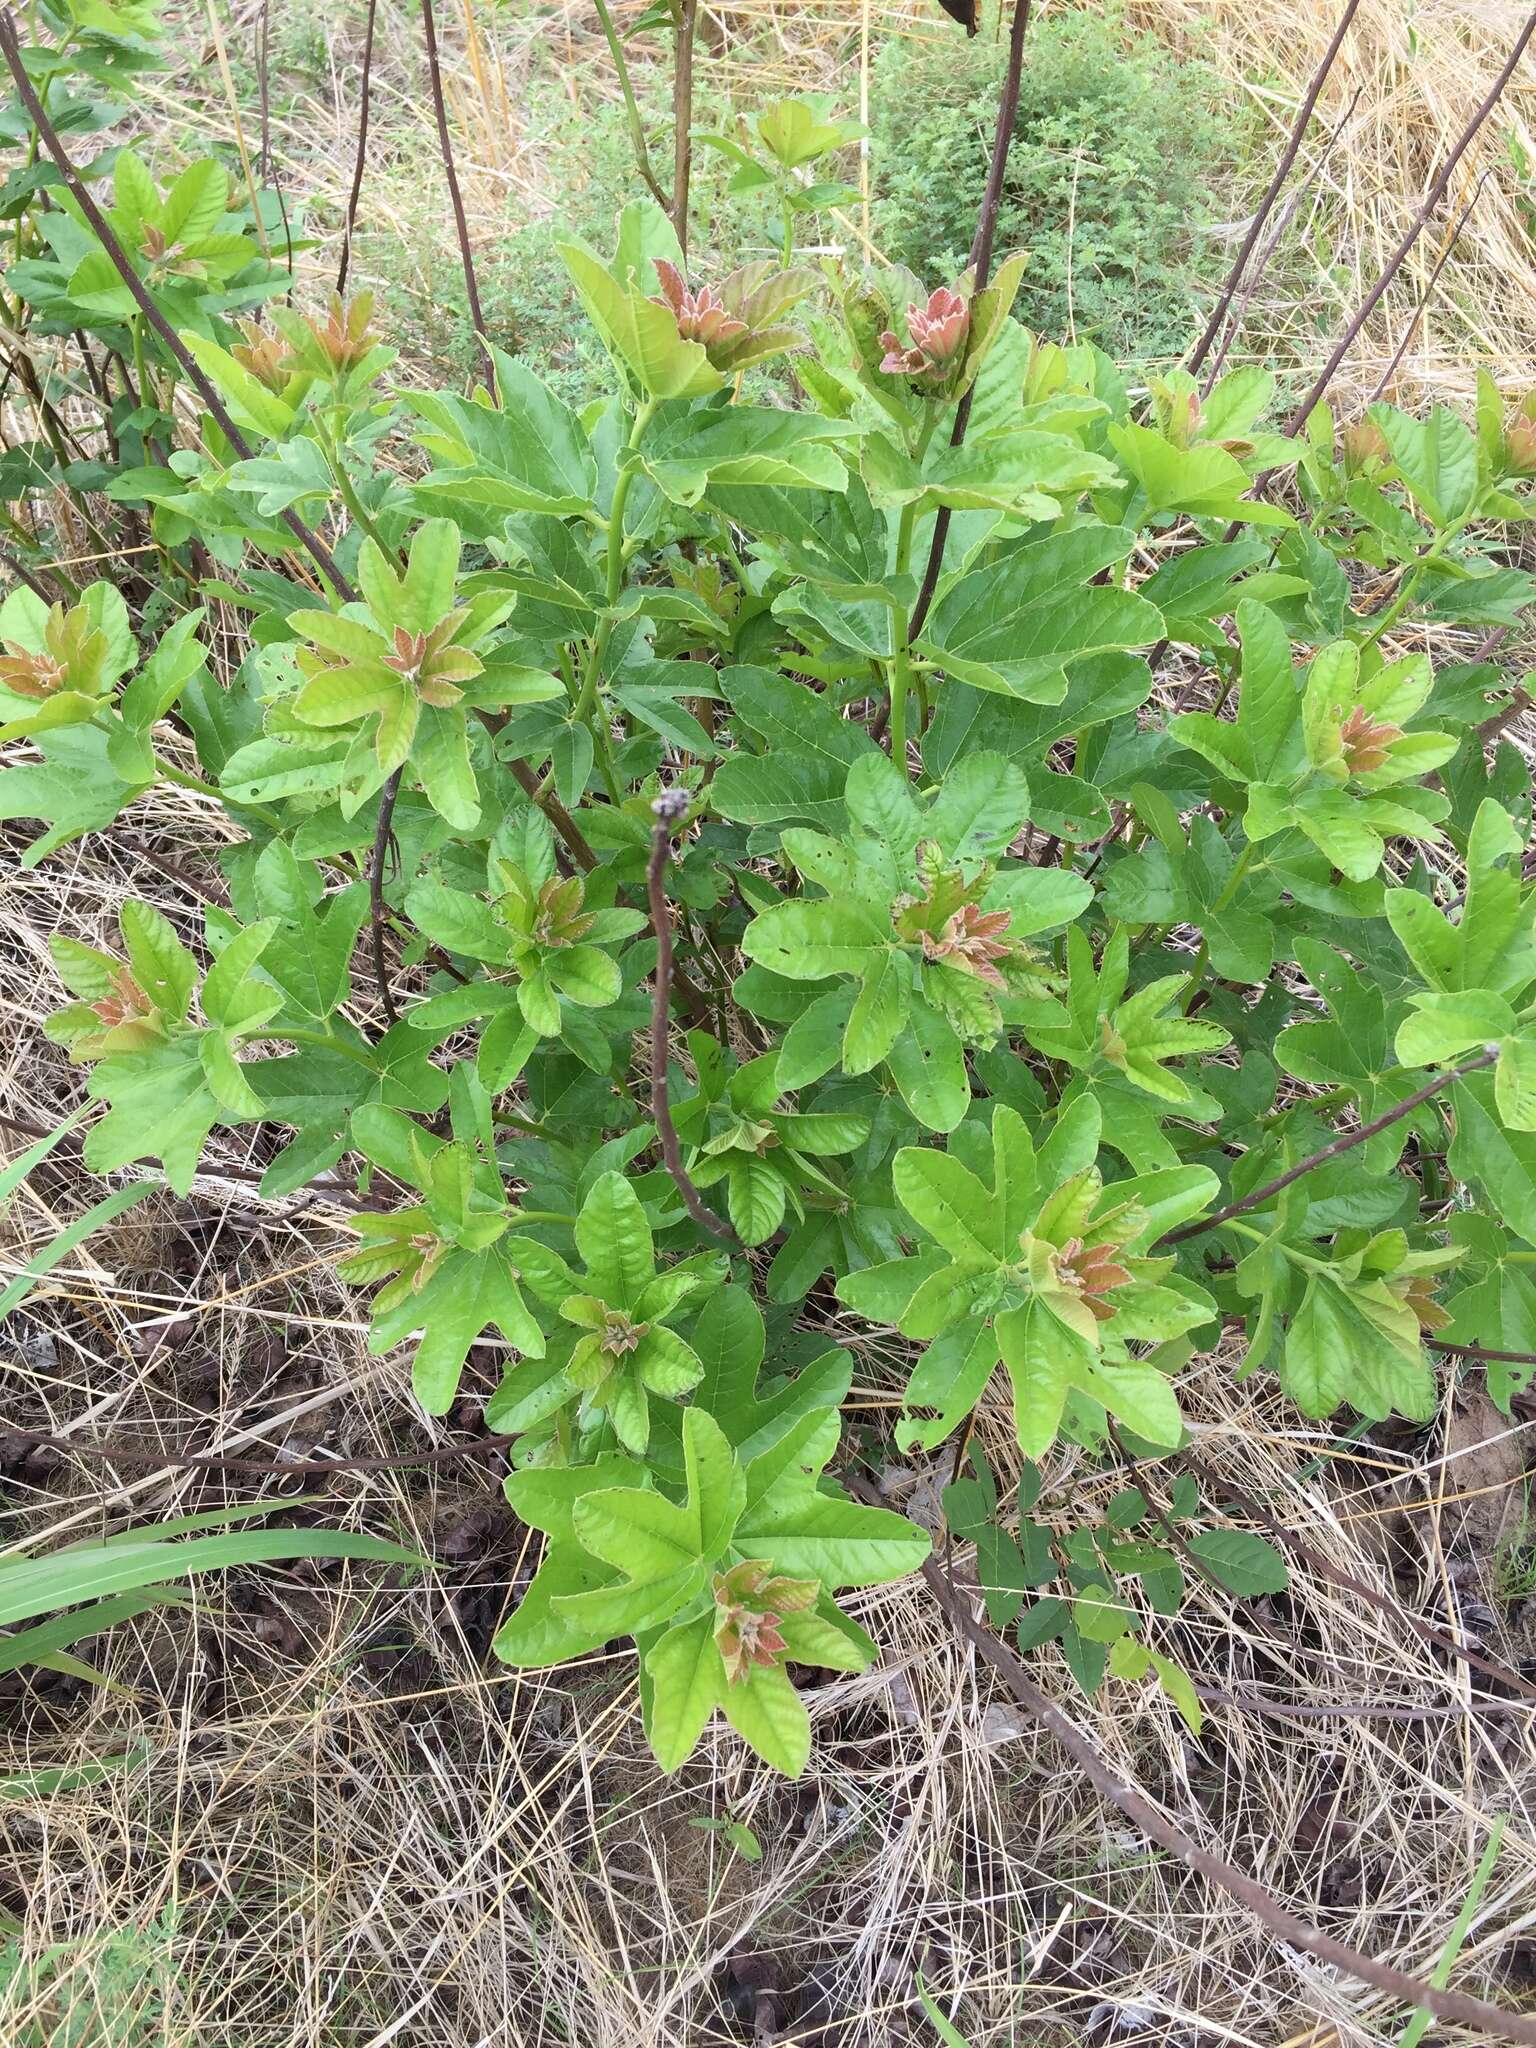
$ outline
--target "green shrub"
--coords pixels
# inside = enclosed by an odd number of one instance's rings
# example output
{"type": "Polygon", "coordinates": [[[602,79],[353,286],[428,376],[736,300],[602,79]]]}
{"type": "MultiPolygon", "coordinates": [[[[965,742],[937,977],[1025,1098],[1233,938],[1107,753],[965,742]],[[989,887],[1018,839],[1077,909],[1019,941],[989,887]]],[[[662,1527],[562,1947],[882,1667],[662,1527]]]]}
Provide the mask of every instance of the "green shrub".
{"type": "MultiPolygon", "coordinates": [[[[339,1276],[368,1292],[372,1352],[409,1345],[418,1405],[446,1415],[488,1330],[506,1349],[484,1420],[509,1441],[508,1497],[542,1557],[495,1648],[519,1668],[582,1659],[633,1636],[644,1725],[662,1768],[678,1769],[717,1710],[758,1755],[797,1774],[812,1734],[792,1666],[862,1670],[878,1646],[841,1600],[924,1563],[929,1536],[836,1477],[855,1360],[824,1340],[832,1319],[901,1400],[858,1398],[859,1455],[879,1460],[956,1441],[984,1400],[1011,1407],[1022,1481],[1004,1505],[984,1460],[944,1491],[948,1527],[976,1546],[992,1621],[1060,1652],[1085,1690],[1157,1678],[1198,1731],[1193,1682],[1161,1645],[1191,1571],[1242,1597],[1279,1589],[1286,1567],[1257,1536],[1216,1526],[1192,1472],[1161,1469],[1104,1504],[1049,1490],[1060,1444],[1106,1462],[1180,1454],[1195,1355],[1237,1356],[1308,1417],[1434,1418],[1448,1359],[1474,1361],[1504,1413],[1536,1365],[1536,916],[1529,765],[1500,732],[1530,682],[1499,661],[1455,662],[1450,628],[1491,655],[1536,597],[1510,536],[1536,518],[1536,405],[1478,376],[1474,419],[1377,405],[1341,435],[1327,407],[1277,432],[1274,378],[1244,365],[1206,393],[1174,369],[1141,402],[1102,350],[1037,341],[1012,317],[1020,258],[969,297],[893,272],[763,261],[688,281],[672,225],[647,201],[624,210],[616,245],[559,251],[606,362],[607,401],[576,412],[519,359],[492,347],[493,392],[418,388],[363,298],[305,312],[212,164],[190,165],[169,189],[127,152],[115,162],[110,221],[27,186],[6,287],[63,359],[93,336],[156,397],[147,449],[100,449],[111,498],[151,528],[178,614],[165,626],[107,578],[0,603],[0,741],[27,745],[0,774],[0,819],[37,819],[29,867],[172,784],[217,810],[226,897],[174,920],[148,903],[50,937],[61,1000],[43,1029],[88,1075],[84,1167],[105,1176],[155,1158],[178,1195],[236,1142],[275,1199],[341,1174],[366,1195],[339,1276]],[[740,378],[786,364],[801,402],[761,404],[740,378]],[[919,602],[941,511],[956,531],[919,602]]],[[[79,1588],[80,1551],[0,1573],[0,1628],[79,1588]]],[[[87,490],[47,446],[5,484],[16,501],[87,490]]],[[[818,126],[803,110],[757,130],[779,170],[801,170],[818,126]]],[[[98,1593],[142,1581],[153,1545],[111,1543],[98,1593]]],[[[98,29],[73,61],[106,64],[98,29]]]]}
{"type": "MultiPolygon", "coordinates": [[[[1181,64],[1151,38],[1128,38],[1101,16],[1069,14],[1032,25],[999,225],[999,247],[1030,252],[1018,304],[1025,323],[1048,335],[1091,339],[1113,356],[1142,362],[1177,354],[1190,340],[1192,282],[1221,259],[1190,232],[1210,205],[1210,182],[1219,164],[1241,148],[1235,124],[1218,108],[1216,75],[1199,64],[1181,64]]],[[[872,117],[877,239],[885,250],[931,282],[955,276],[965,265],[988,160],[1005,54],[1004,45],[982,40],[960,48],[947,39],[888,46],[877,67],[872,117]]]]}

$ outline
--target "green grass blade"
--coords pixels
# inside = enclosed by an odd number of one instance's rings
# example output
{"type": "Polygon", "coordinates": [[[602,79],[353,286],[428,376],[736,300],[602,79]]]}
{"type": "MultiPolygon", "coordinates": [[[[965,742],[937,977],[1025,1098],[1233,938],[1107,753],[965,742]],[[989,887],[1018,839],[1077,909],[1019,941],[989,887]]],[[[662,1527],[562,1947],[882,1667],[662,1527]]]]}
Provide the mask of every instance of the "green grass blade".
{"type": "MultiPolygon", "coordinates": [[[[1445,1989],[1456,1959],[1491,1876],[1501,1848],[1508,1816],[1501,1816],[1495,1821],[1465,1900],[1428,1981],[1435,1989],[1445,1989]]],[[[1433,2015],[1421,2007],[1410,2018],[1399,2037],[1398,2048],[1416,2048],[1430,2024],[1433,2015]]]]}
{"type": "Polygon", "coordinates": [[[35,1141],[0,1171],[0,1204],[4,1204],[21,1185],[32,1171],[54,1148],[60,1141],[87,1113],[87,1106],[83,1106],[68,1117],[50,1133],[35,1141]]]}
{"type": "Polygon", "coordinates": [[[405,1564],[423,1564],[419,1555],[395,1543],[361,1533],[314,1530],[240,1531],[179,1542],[153,1540],[66,1550],[11,1566],[0,1578],[0,1625],[14,1624],[65,1607],[223,1567],[305,1557],[350,1557],[405,1564]]]}
{"type": "Polygon", "coordinates": [[[157,1605],[185,1604],[186,1595],[167,1587],[150,1587],[138,1592],[126,1593],[68,1612],[0,1639],[0,1675],[30,1663],[37,1663],[157,1605]]]}
{"type": "Polygon", "coordinates": [[[114,1190],[64,1229],[0,1290],[0,1320],[25,1302],[38,1281],[60,1264],[72,1251],[98,1228],[113,1220],[138,1203],[157,1188],[159,1182],[146,1181],[133,1183],[114,1190]]]}

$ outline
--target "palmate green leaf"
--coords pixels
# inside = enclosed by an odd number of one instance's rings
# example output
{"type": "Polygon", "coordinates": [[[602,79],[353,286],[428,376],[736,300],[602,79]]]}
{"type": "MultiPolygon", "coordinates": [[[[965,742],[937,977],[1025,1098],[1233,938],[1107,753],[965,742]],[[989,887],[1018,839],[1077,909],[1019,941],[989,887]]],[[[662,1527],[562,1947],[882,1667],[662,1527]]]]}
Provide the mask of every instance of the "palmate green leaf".
{"type": "Polygon", "coordinates": [[[1462,1219],[1460,1227],[1467,1236],[1476,1229],[1492,1253],[1491,1260],[1469,1276],[1468,1284],[1449,1294],[1444,1304],[1451,1319],[1438,1334],[1447,1342],[1514,1354],[1509,1360],[1489,1359],[1484,1367],[1489,1395],[1501,1412],[1509,1416],[1513,1397],[1529,1383],[1533,1369],[1518,1360],[1536,1354],[1536,1274],[1529,1265],[1515,1262],[1520,1256],[1501,1229],[1481,1218],[1462,1219]]]}
{"type": "Polygon", "coordinates": [[[640,459],[644,470],[671,501],[687,507],[698,503],[707,487],[767,486],[785,489],[841,491],[848,477],[835,445],[853,431],[843,423],[819,415],[733,405],[721,412],[694,413],[647,438],[640,459]]]}
{"type": "Polygon", "coordinates": [[[576,1245],[586,1265],[590,1285],[609,1305],[633,1307],[655,1275],[654,1243],[648,1221],[635,1193],[619,1172],[606,1172],[597,1179],[583,1204],[576,1226],[576,1245]]]}
{"type": "Polygon", "coordinates": [[[955,1260],[989,1266],[1008,1256],[1008,1248],[1000,1234],[1006,1223],[989,1189],[954,1156],[925,1148],[908,1148],[897,1154],[892,1168],[895,1192],[908,1212],[955,1260]]]}
{"type": "Polygon", "coordinates": [[[1435,1381],[1420,1344],[1418,1321],[1411,1308],[1379,1282],[1315,1272],[1309,1275],[1304,1298],[1288,1329],[1280,1369],[1281,1383],[1305,1414],[1322,1419],[1345,1404],[1378,1421],[1395,1412],[1422,1421],[1435,1412],[1435,1381]]]}
{"type": "Polygon", "coordinates": [[[412,1387],[424,1411],[434,1415],[447,1413],[453,1403],[470,1346],[492,1325],[525,1356],[541,1357],[545,1347],[544,1334],[524,1303],[509,1246],[504,1240],[479,1251],[450,1248],[423,1287],[373,1319],[369,1334],[369,1350],[377,1354],[390,1350],[417,1331],[421,1332],[412,1361],[412,1387]]]}
{"type": "Polygon", "coordinates": [[[457,517],[465,506],[485,508],[485,530],[500,533],[500,514],[517,511],[579,516],[593,501],[597,488],[596,463],[578,418],[520,360],[491,345],[496,391],[494,404],[446,393],[416,394],[411,402],[433,430],[420,438],[429,452],[444,461],[414,487],[452,504],[457,517]]]}
{"type": "Polygon", "coordinates": [[[143,781],[125,781],[112,764],[110,736],[93,726],[70,725],[40,736],[37,745],[43,759],[0,769],[0,820],[39,819],[45,828],[20,857],[23,868],[30,869],[60,847],[88,832],[104,830],[143,791],[143,781]]]}
{"type": "Polygon", "coordinates": [[[1265,781],[1279,773],[1300,714],[1301,702],[1293,671],[1289,638],[1272,609],[1246,598],[1237,607],[1236,617],[1242,652],[1237,717],[1227,722],[1205,712],[1177,714],[1169,720],[1169,729],[1180,742],[1200,753],[1221,773],[1242,784],[1265,781]]]}
{"type": "Polygon", "coordinates": [[[1426,419],[1415,419],[1387,404],[1373,405],[1370,416],[1384,435],[1397,471],[1423,511],[1436,527],[1452,526],[1470,513],[1478,493],[1479,471],[1476,441],[1467,426],[1447,406],[1435,405],[1426,419]]]}
{"type": "Polygon", "coordinates": [[[1296,521],[1283,508],[1248,496],[1253,480],[1233,454],[1213,443],[1204,443],[1180,450],[1151,429],[1129,422],[1109,428],[1108,437],[1124,468],[1142,488],[1149,511],[1182,513],[1201,517],[1239,520],[1252,526],[1291,527],[1296,521]]]}
{"type": "Polygon", "coordinates": [[[814,901],[790,901],[759,913],[741,942],[746,957],[789,979],[820,980],[847,973],[861,977],[878,969],[895,947],[888,917],[883,922],[875,910],[858,901],[829,899],[814,901]]]}
{"type": "Polygon", "coordinates": [[[1484,989],[1517,996],[1536,976],[1536,896],[1523,889],[1520,869],[1521,835],[1503,806],[1490,796],[1478,806],[1467,844],[1468,888],[1459,917],[1453,918],[1417,889],[1396,887],[1385,892],[1384,906],[1389,924],[1420,977],[1432,989],[1446,993],[1484,989]]]}
{"type": "Polygon", "coordinates": [[[556,245],[590,317],[613,358],[633,375],[641,390],[654,399],[697,397],[718,389],[725,379],[711,366],[702,345],[681,339],[673,313],[632,286],[620,284],[595,255],[576,242],[556,245]]]}
{"type": "Polygon", "coordinates": [[[1090,578],[1123,558],[1131,537],[1120,529],[1087,528],[1022,544],[992,565],[961,574],[934,607],[918,645],[949,672],[974,687],[1043,703],[1057,702],[1066,694],[1068,666],[1084,657],[1151,644],[1161,636],[1162,618],[1145,599],[1111,586],[1092,586],[1090,578]]]}
{"type": "Polygon", "coordinates": [[[253,874],[257,902],[263,917],[275,920],[275,937],[261,956],[261,973],[274,981],[302,1015],[319,1020],[327,1019],[349,993],[348,965],[360,928],[367,914],[367,886],[361,881],[324,900],[313,869],[297,860],[288,842],[275,840],[259,856],[253,874]]]}
{"type": "Polygon", "coordinates": [[[749,1247],[765,1243],[777,1232],[784,1220],[788,1196],[785,1180],[770,1162],[751,1156],[743,1155],[726,1162],[727,1203],[730,1220],[742,1242],[749,1247]]]}
{"type": "Polygon", "coordinates": [[[1528,1242],[1536,1242],[1536,1134],[1506,1128],[1498,1110],[1493,1076],[1485,1072],[1469,1075],[1456,1082],[1450,1096],[1454,1129],[1447,1160],[1453,1174],[1482,1188],[1495,1214],[1528,1242]]]}
{"type": "Polygon", "coordinates": [[[952,1131],[964,1120],[971,1098],[963,1044],[949,1020],[920,997],[912,1002],[906,1033],[893,1046],[887,1060],[888,1069],[909,1111],[925,1128],[942,1134],[952,1131]]]}
{"type": "Polygon", "coordinates": [[[227,1112],[214,1095],[204,1075],[196,1036],[128,1055],[113,1055],[96,1063],[87,1086],[92,1098],[110,1103],[108,1113],[87,1134],[83,1157],[92,1172],[110,1172],[137,1160],[159,1157],[173,1192],[188,1194],[208,1137],[215,1126],[227,1120],[227,1112]]]}
{"type": "Polygon", "coordinates": [[[725,1704],[728,1687],[719,1653],[713,1640],[714,1612],[712,1608],[667,1630],[644,1654],[645,1669],[650,1682],[646,1732],[660,1769],[670,1775],[692,1754],[713,1712],[725,1704]]]}
{"type": "Polygon", "coordinates": [[[999,1363],[1000,1352],[995,1330],[985,1322],[962,1321],[930,1342],[911,1373],[903,1400],[906,1410],[934,1408],[938,1413],[925,1420],[906,1413],[894,1432],[898,1450],[932,1449],[945,1440],[975,1408],[999,1363]]]}
{"type": "Polygon", "coordinates": [[[540,1668],[602,1647],[609,1638],[605,1631],[583,1630],[554,1609],[555,1598],[591,1591],[617,1581],[618,1572],[585,1550],[576,1542],[573,1519],[576,1503],[587,1493],[643,1482],[644,1467],[610,1452],[590,1466],[533,1468],[511,1473],[505,1483],[507,1497],[520,1519],[553,1539],[515,1613],[502,1625],[492,1645],[501,1661],[523,1668],[540,1668]]]}
{"type": "MultiPolygon", "coordinates": [[[[1328,1020],[1312,1019],[1287,1026],[1274,1041],[1274,1055],[1282,1070],[1296,1078],[1323,1088],[1346,1087],[1356,1101],[1362,1122],[1372,1122],[1415,1090],[1421,1078],[1396,1064],[1384,997],[1379,986],[1342,955],[1315,940],[1298,936],[1293,942],[1296,959],[1330,1008],[1328,1020]]],[[[1407,1118],[1368,1140],[1362,1157],[1369,1172],[1386,1172],[1396,1164],[1413,1126],[1407,1118]]]]}
{"type": "Polygon", "coordinates": [[[844,1351],[830,1350],[794,1378],[770,1379],[759,1392],[757,1382],[767,1342],[761,1313],[745,1288],[730,1285],[711,1291],[688,1338],[704,1369],[693,1395],[695,1405],[711,1415],[746,1462],[778,1443],[807,1414],[839,1408],[851,1381],[852,1361],[844,1351]]]}
{"type": "MultiPolygon", "coordinates": [[[[733,1547],[744,1556],[770,1559],[777,1571],[791,1577],[816,1578],[828,1590],[888,1582],[919,1568],[930,1547],[927,1535],[898,1513],[870,1507],[816,1489],[812,1474],[797,1465],[781,1483],[752,1498],[755,1473],[775,1452],[768,1452],[747,1469],[749,1499],[733,1534],[733,1547]]],[[[798,1428],[808,1431],[817,1418],[809,1417],[798,1428]]]]}

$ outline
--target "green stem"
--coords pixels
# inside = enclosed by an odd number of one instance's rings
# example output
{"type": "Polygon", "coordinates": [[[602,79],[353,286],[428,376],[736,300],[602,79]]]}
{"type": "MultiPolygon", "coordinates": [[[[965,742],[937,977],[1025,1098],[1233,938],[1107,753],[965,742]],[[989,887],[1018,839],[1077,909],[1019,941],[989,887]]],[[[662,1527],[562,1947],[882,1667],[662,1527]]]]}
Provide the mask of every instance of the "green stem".
{"type": "MultiPolygon", "coordinates": [[[[223,805],[229,801],[219,789],[198,777],[179,769],[156,754],[155,763],[157,775],[170,783],[223,805]]],[[[259,818],[274,831],[282,832],[283,822],[275,812],[264,806],[243,803],[240,808],[259,818]]]]}
{"type": "Polygon", "coordinates": [[[316,414],[316,424],[319,438],[339,494],[350,517],[374,543],[389,562],[399,567],[399,555],[387,542],[361,501],[346,466],[339,438],[331,432],[321,416],[316,414]]]}
{"type": "Polygon", "coordinates": [[[1375,620],[1361,645],[1366,648],[1376,643],[1400,618],[1412,602],[1424,574],[1441,559],[1450,545],[1461,533],[1465,522],[1458,522],[1439,533],[1426,551],[1417,558],[1405,575],[1396,596],[1375,620]]]}
{"type": "Polygon", "coordinates": [[[159,410],[158,394],[150,380],[144,346],[142,320],[135,314],[130,321],[130,329],[135,370],[135,377],[140,404],[159,410]]]}
{"type": "Polygon", "coordinates": [[[243,1034],[243,1043],[274,1042],[288,1042],[316,1047],[342,1056],[376,1074],[380,1071],[377,1062],[370,1054],[330,1034],[301,1027],[285,1026],[284,1027],[243,1034]]]}
{"type": "Polygon", "coordinates": [[[1245,847],[1225,885],[1207,915],[1216,915],[1229,907],[1257,854],[1257,845],[1250,841],[1245,847]]]}
{"type": "MultiPolygon", "coordinates": [[[[622,591],[624,574],[624,514],[639,464],[631,462],[618,468],[607,526],[605,601],[611,611],[622,591]]],[[[599,681],[613,625],[611,616],[601,622],[589,649],[581,690],[572,719],[592,723],[597,710],[599,681]]],[[[660,402],[650,398],[639,405],[626,445],[626,454],[637,451],[660,402]]]]}
{"type": "Polygon", "coordinates": [[[1222,1227],[1251,1239],[1256,1244],[1275,1243],[1277,1249],[1293,1263],[1306,1270],[1319,1273],[1326,1273],[1333,1270],[1333,1262],[1310,1256],[1285,1243],[1276,1241],[1254,1227],[1230,1219],[1222,1227]]]}
{"type": "Polygon", "coordinates": [[[554,1135],[545,1126],[508,1111],[496,1111],[493,1116],[494,1123],[517,1131],[523,1135],[553,1143],[554,1135]]]}
{"type": "Polygon", "coordinates": [[[669,198],[660,186],[651,164],[640,111],[634,92],[626,59],[606,0],[593,0],[615,67],[625,110],[625,117],[638,170],[644,183],[663,210],[669,210],[669,198]]]}
{"type": "MultiPolygon", "coordinates": [[[[1227,908],[1235,896],[1256,855],[1257,846],[1251,841],[1239,857],[1227,882],[1206,914],[1207,918],[1215,917],[1227,908]]],[[[1209,959],[1208,939],[1202,934],[1199,949],[1181,1003],[1181,1011],[1187,1015],[1202,984],[1209,959]]]]}
{"type": "MultiPolygon", "coordinates": [[[[905,616],[895,616],[894,653],[888,672],[890,757],[907,775],[907,699],[911,687],[912,673],[905,616]]],[[[898,580],[909,571],[918,502],[914,500],[903,506],[900,515],[895,548],[894,575],[898,580]]]]}
{"type": "Polygon", "coordinates": [[[1209,947],[1206,938],[1202,935],[1196,957],[1180,1002],[1181,1013],[1187,1015],[1202,986],[1209,958],[1209,947]]]}

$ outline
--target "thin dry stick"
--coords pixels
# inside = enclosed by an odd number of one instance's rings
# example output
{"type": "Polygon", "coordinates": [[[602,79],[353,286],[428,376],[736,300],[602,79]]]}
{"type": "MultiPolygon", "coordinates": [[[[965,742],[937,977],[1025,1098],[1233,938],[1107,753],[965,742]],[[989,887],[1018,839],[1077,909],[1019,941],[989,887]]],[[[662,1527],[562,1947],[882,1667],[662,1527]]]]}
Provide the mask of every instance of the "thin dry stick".
{"type": "Polygon", "coordinates": [[[1457,166],[1484,122],[1496,106],[1536,30],[1536,10],[1532,10],[1491,88],[1475,111],[1434,180],[1421,207],[1307,393],[1282,430],[1289,437],[1299,433],[1326,390],[1338,368],[1442,200],[1457,166]]]}
{"type": "Polygon", "coordinates": [[[484,377],[488,385],[493,385],[493,369],[486,339],[486,325],[481,305],[467,221],[455,167],[441,75],[433,0],[420,0],[428,61],[429,79],[442,164],[453,213],[470,314],[480,352],[484,377]]]}
{"type": "Polygon", "coordinates": [[[272,176],[270,83],[270,52],[271,0],[262,0],[258,26],[257,59],[259,91],[259,146],[257,162],[257,177],[264,183],[272,176]]]}
{"type": "Polygon", "coordinates": [[[392,840],[392,820],[401,784],[403,769],[396,769],[382,789],[368,872],[371,952],[382,1006],[390,1026],[397,1024],[399,1014],[393,995],[385,950],[384,935],[388,912],[384,896],[384,870],[392,840]]]}
{"type": "Polygon", "coordinates": [[[742,1248],[734,1230],[711,1210],[686,1171],[670,1109],[670,1003],[674,973],[672,937],[665,887],[665,867],[670,854],[672,830],[688,815],[687,793],[675,789],[655,798],[651,808],[656,819],[647,871],[647,885],[650,915],[657,948],[651,1019],[651,1103],[664,1163],[694,1222],[735,1250],[742,1248]]]}
{"type": "Polygon", "coordinates": [[[1486,1050],[1460,1066],[1437,1076],[1391,1109],[1352,1132],[1346,1133],[1271,1181],[1211,1215],[1170,1232],[1158,1240],[1159,1245],[1174,1245],[1208,1232],[1244,1212],[1260,1206],[1311,1171],[1353,1149],[1405,1117],[1442,1090],[1464,1076],[1492,1065],[1497,1057],[1497,1050],[1486,1050]]]}
{"type": "Polygon", "coordinates": [[[410,1454],[321,1459],[248,1458],[208,1453],[169,1453],[151,1446],[120,1441],[86,1442],[69,1435],[7,1428],[0,1435],[0,1444],[34,1446],[115,1464],[130,1464],[169,1470],[227,1470],[282,1478],[365,1473],[425,1468],[463,1460],[486,1459],[507,1446],[484,1440],[472,1444],[444,1446],[410,1454]]]}
{"type": "Polygon", "coordinates": [[[362,58],[358,131],[352,181],[347,202],[343,231],[343,243],[336,284],[338,295],[345,291],[350,266],[355,230],[366,166],[371,106],[371,79],[378,0],[368,0],[364,45],[362,58]]]}
{"type": "Polygon", "coordinates": [[[1327,1555],[1274,1516],[1236,1484],[1217,1475],[1186,1449],[1176,1455],[1207,1493],[1238,1508],[1315,1571],[1420,1637],[1524,1698],[1536,1701],[1536,1687],[1509,1667],[1485,1657],[1336,1565],[1327,1555]]]}
{"type": "Polygon", "coordinates": [[[1442,274],[1494,168],[1488,165],[1481,173],[1470,197],[1453,225],[1405,326],[1403,336],[1367,400],[1368,405],[1380,399],[1394,376],[1405,355],[1442,274]]]}
{"type": "Polygon", "coordinates": [[[1536,1354],[1496,1349],[1475,1345],[1455,1343],[1426,1337],[1422,1341],[1429,1350],[1484,1362],[1497,1362],[1536,1366],[1536,1354]]]}
{"type": "Polygon", "coordinates": [[[1229,353],[1240,334],[1253,297],[1266,274],[1299,207],[1314,183],[1320,179],[1337,144],[1345,133],[1366,91],[1363,85],[1357,87],[1341,118],[1329,135],[1310,170],[1287,199],[1263,245],[1244,278],[1213,359],[1209,361],[1202,387],[1202,399],[1208,397],[1219,379],[1229,353]]]}
{"type": "MultiPolygon", "coordinates": [[[[218,393],[172,329],[127,258],[113,230],[78,175],[31,82],[24,65],[14,12],[7,8],[0,12],[0,49],[26,111],[69,190],[139,308],[207,408],[237,455],[248,460],[253,450],[231,418],[218,393]]],[[[289,507],[279,515],[342,599],[351,601],[356,594],[336,564],[327,545],[289,507]]]]}
{"type": "Polygon", "coordinates": [[[691,128],[693,105],[693,62],[698,0],[675,0],[677,10],[675,32],[673,90],[674,150],[673,190],[670,213],[681,250],[686,255],[688,243],[689,194],[691,170],[691,128]]]}
{"type": "Polygon", "coordinates": [[[1262,229],[1298,154],[1319,96],[1362,0],[1348,0],[1334,34],[1302,100],[1287,143],[1240,248],[1214,309],[1187,365],[1190,374],[1197,374],[1207,357],[1226,318],[1262,229]]]}
{"type": "Polygon", "coordinates": [[[1536,2045],[1536,2019],[1506,2011],[1468,1994],[1440,1989],[1344,1944],[1294,1914],[1254,1878],[1221,1855],[1206,1848],[1157,1810],[1138,1788],[1115,1775],[1085,1735],[1032,1683],[1020,1660],[995,1634],[979,1625],[964,1595],[932,1556],[922,1566],[923,1575],[950,1623],[1001,1677],[1016,1701],[1051,1734],[1102,1796],[1120,1808],[1141,1832],[1187,1867],[1213,1882],[1248,1909],[1270,1934],[1412,2007],[1425,2007],[1437,2017],[1509,2041],[1536,2045]]]}
{"type": "MultiPolygon", "coordinates": [[[[991,159],[970,260],[974,275],[973,296],[981,292],[988,281],[1007,165],[1019,104],[1024,44],[1030,18],[1031,0],[1015,0],[1010,39],[1008,65],[997,113],[991,159]]],[[[906,630],[909,643],[920,632],[932,603],[945,552],[951,520],[950,508],[942,505],[936,514],[929,552],[917,598],[906,630]]],[[[975,385],[961,397],[950,438],[952,448],[960,446],[965,438],[975,385]]]]}

